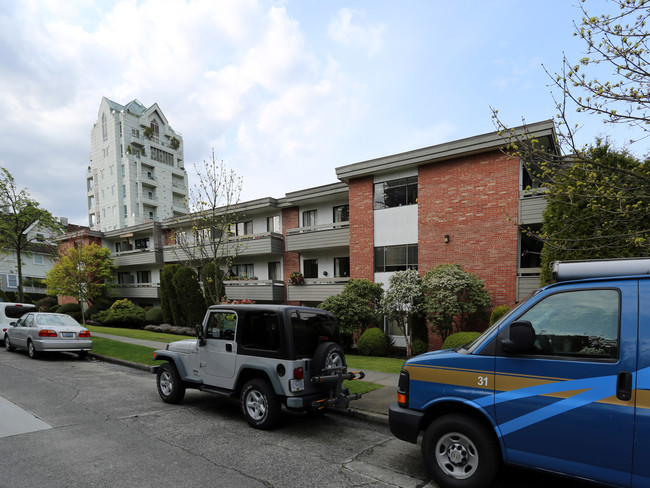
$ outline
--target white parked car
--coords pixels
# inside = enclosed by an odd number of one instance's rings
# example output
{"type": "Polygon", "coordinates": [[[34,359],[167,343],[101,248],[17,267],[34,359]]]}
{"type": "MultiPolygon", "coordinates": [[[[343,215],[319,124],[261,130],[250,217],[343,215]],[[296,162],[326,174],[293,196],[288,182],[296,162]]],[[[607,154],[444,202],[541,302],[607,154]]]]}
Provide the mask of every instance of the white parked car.
{"type": "Polygon", "coordinates": [[[41,352],[76,352],[82,359],[92,347],[92,342],[90,332],[79,324],[71,317],[65,314],[31,312],[22,316],[17,322],[13,322],[7,329],[4,335],[5,349],[10,352],[18,348],[27,350],[29,357],[36,358],[41,352]]]}
{"type": "Polygon", "coordinates": [[[4,337],[7,329],[11,323],[17,321],[22,315],[36,310],[36,306],[29,304],[19,303],[1,302],[0,300],[0,346],[4,345],[4,337]]]}

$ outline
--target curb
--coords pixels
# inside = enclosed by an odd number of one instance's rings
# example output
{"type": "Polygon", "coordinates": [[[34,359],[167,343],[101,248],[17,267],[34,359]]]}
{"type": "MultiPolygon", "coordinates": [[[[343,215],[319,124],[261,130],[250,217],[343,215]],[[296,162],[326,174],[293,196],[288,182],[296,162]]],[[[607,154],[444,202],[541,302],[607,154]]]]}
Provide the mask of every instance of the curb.
{"type": "MultiPolygon", "coordinates": [[[[388,416],[386,415],[364,410],[352,408],[347,409],[349,410],[343,411],[333,409],[329,412],[356,418],[383,425],[388,425],[388,416]]],[[[101,355],[89,352],[87,357],[100,361],[132,368],[147,372],[149,372],[149,366],[138,363],[101,355]]]]}

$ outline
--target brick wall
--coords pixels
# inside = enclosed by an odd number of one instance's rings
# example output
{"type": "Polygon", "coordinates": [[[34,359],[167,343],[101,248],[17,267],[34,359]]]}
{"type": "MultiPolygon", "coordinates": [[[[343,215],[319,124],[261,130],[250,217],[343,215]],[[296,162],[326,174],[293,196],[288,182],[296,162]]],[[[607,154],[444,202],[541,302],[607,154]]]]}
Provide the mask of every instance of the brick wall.
{"type": "MultiPolygon", "coordinates": [[[[287,284],[289,279],[289,275],[293,272],[300,271],[300,254],[296,252],[289,252],[285,250],[283,254],[283,280],[285,284],[285,303],[291,305],[300,305],[300,302],[291,302],[287,301],[287,284]]],[[[292,207],[282,210],[282,232],[286,244],[286,233],[288,229],[294,229],[299,227],[299,211],[298,207],[292,207]]]]}
{"type": "Polygon", "coordinates": [[[516,278],[518,254],[518,231],[515,223],[518,215],[519,161],[508,157],[498,150],[490,153],[481,154],[419,167],[418,186],[418,237],[419,269],[422,275],[429,269],[440,263],[456,263],[485,280],[487,289],[491,292],[492,305],[514,305],[516,297],[516,278]],[[444,242],[444,235],[449,235],[449,243],[444,242]]]}
{"type": "Polygon", "coordinates": [[[350,257],[351,279],[367,279],[374,283],[374,241],[373,180],[371,176],[350,180],[349,185],[349,209],[350,231],[350,257]]]}

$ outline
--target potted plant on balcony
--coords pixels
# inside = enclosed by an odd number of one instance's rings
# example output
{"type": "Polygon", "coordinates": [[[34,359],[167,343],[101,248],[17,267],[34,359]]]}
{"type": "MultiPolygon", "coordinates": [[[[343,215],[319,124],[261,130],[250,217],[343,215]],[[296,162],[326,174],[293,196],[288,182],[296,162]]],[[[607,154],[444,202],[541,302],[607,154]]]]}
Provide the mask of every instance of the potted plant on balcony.
{"type": "Polygon", "coordinates": [[[289,277],[289,284],[298,285],[302,285],[304,284],[304,280],[303,275],[301,272],[292,272],[289,277]]]}

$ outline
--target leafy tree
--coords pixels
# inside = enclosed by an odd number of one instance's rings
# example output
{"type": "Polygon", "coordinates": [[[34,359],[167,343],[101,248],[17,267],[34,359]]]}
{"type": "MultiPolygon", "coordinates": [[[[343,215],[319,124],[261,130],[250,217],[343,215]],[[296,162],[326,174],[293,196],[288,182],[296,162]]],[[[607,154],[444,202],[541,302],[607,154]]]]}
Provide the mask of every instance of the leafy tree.
{"type": "Polygon", "coordinates": [[[412,327],[408,324],[412,324],[414,315],[417,314],[423,305],[423,296],[422,280],[418,272],[414,270],[397,271],[389,277],[389,289],[385,291],[380,303],[381,310],[389,321],[393,321],[402,332],[406,345],[406,353],[407,357],[411,357],[412,339],[412,327]]]}
{"type": "Polygon", "coordinates": [[[648,234],[650,227],[650,196],[639,176],[650,175],[650,162],[641,162],[625,151],[616,151],[606,142],[599,141],[587,150],[585,160],[598,163],[579,161],[555,171],[546,193],[548,205],[544,213],[543,225],[538,237],[543,240],[541,281],[546,284],[551,281],[550,263],[559,260],[647,256],[650,245],[648,234]],[[608,189],[599,193],[593,189],[608,189]]]}
{"type": "Polygon", "coordinates": [[[163,320],[166,323],[175,325],[181,323],[181,313],[180,305],[177,298],[173,282],[173,278],[175,274],[181,267],[179,264],[168,264],[163,266],[160,277],[161,305],[161,309],[163,320]]]}
{"type": "Polygon", "coordinates": [[[362,331],[371,326],[380,324],[380,318],[377,312],[377,307],[383,293],[382,286],[365,279],[352,279],[345,285],[341,294],[328,297],[318,307],[332,312],[337,320],[344,345],[351,345],[353,334],[361,330],[362,331]]]}
{"type": "Polygon", "coordinates": [[[441,264],[428,271],[423,278],[423,285],[425,297],[425,308],[431,328],[440,335],[443,341],[452,333],[465,331],[466,327],[485,314],[485,309],[490,306],[490,295],[484,286],[484,282],[475,275],[462,269],[458,264],[441,264]]]}
{"type": "MultiPolygon", "coordinates": [[[[647,164],[630,165],[629,162],[614,163],[608,158],[602,158],[597,146],[610,144],[597,143],[596,148],[578,145],[575,138],[578,125],[571,124],[567,111],[573,105],[577,111],[601,117],[605,123],[626,124],[641,131],[642,139],[649,135],[650,127],[650,52],[646,22],[650,13],[650,3],[644,0],[611,0],[616,13],[595,15],[587,10],[585,0],[581,0],[582,17],[579,24],[574,23],[574,35],[586,43],[586,55],[576,63],[564,57],[561,72],[553,74],[547,71],[561,97],[554,98],[558,114],[555,120],[558,129],[554,141],[539,141],[531,131],[521,133],[509,128],[499,119],[497,110],[493,110],[493,118],[510,144],[507,150],[514,155],[521,157],[537,185],[550,189],[558,182],[554,197],[559,197],[560,190],[565,190],[563,197],[566,204],[571,204],[576,196],[582,202],[615,201],[620,198],[626,202],[618,207],[608,204],[604,220],[633,223],[632,227],[618,226],[600,227],[590,236],[579,229],[579,240],[568,240],[564,246],[557,240],[552,247],[572,252],[581,251],[609,255],[614,241],[619,240],[625,249],[636,245],[638,253],[648,252],[650,245],[645,217],[650,209],[645,198],[650,192],[650,173],[647,164]],[[577,167],[573,178],[564,170],[572,164],[577,167]],[[588,177],[589,181],[581,183],[574,177],[580,175],[588,177]],[[571,155],[567,158],[559,157],[560,151],[571,155]],[[571,178],[574,184],[567,184],[566,178],[571,178]]],[[[571,230],[575,222],[565,221],[564,236],[571,230]]],[[[618,153],[625,159],[631,156],[623,151],[618,153]]],[[[548,235],[537,235],[544,243],[548,235]]]]}
{"type": "Polygon", "coordinates": [[[210,161],[205,162],[202,169],[194,166],[199,179],[195,188],[190,190],[190,196],[188,200],[189,215],[178,221],[178,228],[174,235],[177,259],[186,266],[201,271],[203,282],[207,284],[204,290],[207,303],[214,304],[221,300],[225,291],[223,284],[223,270],[229,267],[244,244],[240,240],[230,239],[236,232],[237,221],[242,217],[237,210],[241,191],[242,179],[232,170],[227,170],[223,162],[218,163],[213,153],[210,161]]]}
{"type": "Polygon", "coordinates": [[[202,322],[204,316],[207,309],[196,272],[192,268],[181,267],[174,275],[172,281],[176,298],[178,302],[181,312],[180,323],[174,323],[178,326],[193,327],[197,324],[202,322]]]}
{"type": "Polygon", "coordinates": [[[26,189],[18,189],[12,175],[4,168],[0,168],[0,251],[16,254],[17,263],[16,268],[18,279],[18,288],[17,299],[20,303],[24,301],[22,268],[23,264],[23,256],[36,246],[45,246],[53,250],[54,245],[41,235],[30,231],[36,228],[47,233],[57,234],[62,230],[60,224],[49,211],[40,208],[39,203],[31,199],[26,189]]]}
{"type": "Polygon", "coordinates": [[[115,267],[110,256],[110,249],[94,244],[71,247],[61,255],[52,268],[47,272],[45,281],[48,293],[57,295],[70,296],[76,298],[81,302],[92,302],[102,296],[107,286],[107,281],[113,277],[115,267]]]}

